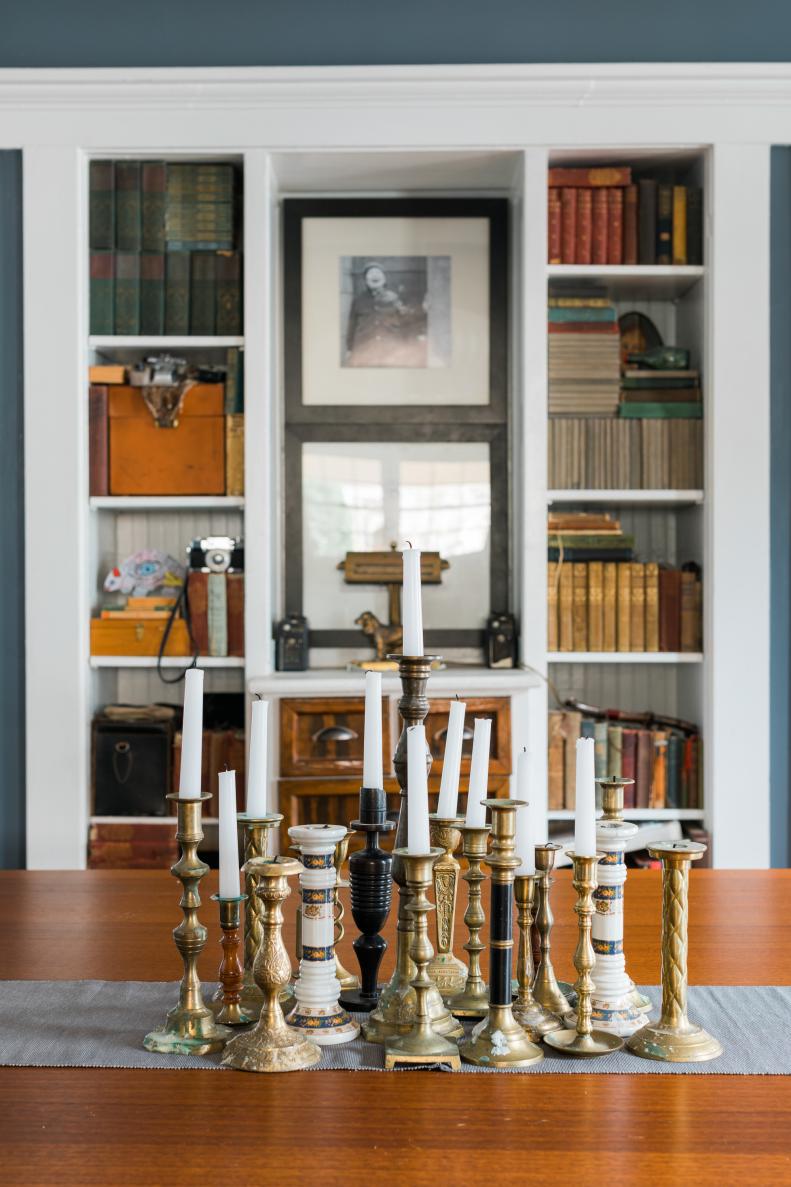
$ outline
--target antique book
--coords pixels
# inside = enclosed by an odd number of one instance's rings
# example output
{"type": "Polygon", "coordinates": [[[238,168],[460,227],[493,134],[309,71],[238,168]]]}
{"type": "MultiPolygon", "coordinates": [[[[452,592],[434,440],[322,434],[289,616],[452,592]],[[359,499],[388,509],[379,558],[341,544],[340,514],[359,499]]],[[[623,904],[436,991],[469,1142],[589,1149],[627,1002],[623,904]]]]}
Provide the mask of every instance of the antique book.
{"type": "Polygon", "coordinates": [[[115,246],[115,206],[114,183],[114,162],[110,160],[92,160],[89,166],[89,246],[91,251],[111,251],[115,246]]]}
{"type": "Polygon", "coordinates": [[[224,657],[228,655],[228,643],[227,574],[211,572],[208,576],[207,589],[207,613],[209,648],[209,655],[213,657],[224,657]]]}
{"type": "Polygon", "coordinates": [[[558,618],[558,562],[547,562],[547,615],[548,621],[547,648],[549,652],[556,652],[560,650],[559,643],[558,618]]]}
{"type": "MultiPolygon", "coordinates": [[[[633,728],[624,727],[622,733],[622,749],[621,778],[636,780],[637,730],[633,728]]],[[[624,787],[624,808],[636,808],[636,797],[635,782],[624,787]]]]}
{"type": "Polygon", "coordinates": [[[244,640],[244,573],[226,573],[227,617],[227,656],[243,657],[245,653],[244,640]]]}
{"type": "Polygon", "coordinates": [[[608,725],[606,721],[595,721],[594,726],[594,766],[595,778],[605,778],[607,774],[608,762],[608,725]]]}
{"type": "Polygon", "coordinates": [[[577,652],[583,652],[588,650],[587,618],[587,565],[582,562],[576,562],[571,566],[573,574],[573,650],[577,652]]]}
{"type": "Polygon", "coordinates": [[[190,334],[208,336],[215,335],[216,296],[215,291],[216,257],[212,251],[192,251],[191,257],[190,302],[190,334]]]}
{"type": "Polygon", "coordinates": [[[557,187],[550,187],[548,191],[548,264],[560,264],[562,260],[561,206],[560,192],[557,187]]]}
{"type": "Polygon", "coordinates": [[[244,496],[244,414],[225,415],[226,482],[226,494],[230,496],[244,496]]]}
{"type": "Polygon", "coordinates": [[[113,335],[115,331],[115,268],[116,258],[113,252],[91,252],[89,264],[90,270],[89,292],[90,298],[90,335],[113,335]]]}
{"type": "Polygon", "coordinates": [[[659,652],[659,565],[655,562],[648,562],[645,566],[645,652],[659,652]]]}
{"type": "Polygon", "coordinates": [[[106,385],[91,385],[89,389],[89,494],[95,497],[109,494],[108,418],[108,395],[106,385]]]}
{"type": "Polygon", "coordinates": [[[622,403],[619,409],[619,415],[623,418],[646,419],[672,419],[681,420],[702,419],[703,409],[701,402],[687,403],[671,401],[647,401],[643,400],[622,403]]]}
{"type": "Polygon", "coordinates": [[[141,198],[140,183],[141,165],[139,161],[131,160],[117,160],[115,164],[115,219],[116,247],[119,252],[139,252],[141,248],[141,198]]]}
{"type": "Polygon", "coordinates": [[[596,652],[604,651],[604,563],[593,561],[588,564],[588,650],[596,652]]]}
{"type": "Polygon", "coordinates": [[[617,565],[613,562],[604,562],[603,567],[603,608],[602,651],[609,652],[616,652],[617,628],[617,565]]]}
{"type": "Polygon", "coordinates": [[[565,803],[564,791],[565,787],[564,764],[565,747],[564,730],[564,712],[557,710],[550,710],[548,716],[548,809],[553,810],[564,809],[565,803]]]}
{"type": "Polygon", "coordinates": [[[226,353],[226,370],[224,410],[226,414],[244,413],[243,364],[243,352],[237,347],[229,347],[226,353]]]}
{"type": "Polygon", "coordinates": [[[136,335],[140,333],[140,255],[135,252],[123,252],[119,251],[116,255],[114,330],[115,335],[136,335]]]}
{"type": "Polygon", "coordinates": [[[209,655],[208,598],[208,578],[209,574],[197,571],[190,571],[188,576],[187,593],[190,626],[195,645],[200,655],[205,656],[209,655]]]}
{"type": "Polygon", "coordinates": [[[141,198],[142,218],[141,241],[143,252],[165,252],[165,214],[166,166],[164,162],[149,161],[142,164],[141,173],[141,198]]]}
{"type": "Polygon", "coordinates": [[[618,652],[631,651],[631,581],[632,565],[629,561],[617,564],[617,625],[616,638],[618,652]]]}
{"type": "Polygon", "coordinates": [[[648,808],[650,799],[654,760],[654,749],[652,732],[648,729],[638,729],[637,734],[636,765],[636,787],[635,808],[648,808]]]}
{"type": "Polygon", "coordinates": [[[669,185],[659,185],[657,191],[657,240],[656,265],[672,265],[673,192],[673,187],[669,185]]]}
{"type": "Polygon", "coordinates": [[[550,187],[560,186],[579,187],[601,187],[628,186],[631,182],[631,166],[597,166],[595,167],[550,167],[548,171],[548,181],[550,187]]]}
{"type": "Polygon", "coordinates": [[[677,652],[681,650],[681,571],[677,569],[663,568],[659,572],[660,612],[659,630],[660,634],[660,650],[664,652],[677,652]]]}
{"type": "Polygon", "coordinates": [[[190,252],[167,252],[165,257],[166,265],[165,298],[165,333],[169,335],[187,335],[190,331],[190,252]]]}
{"type": "Polygon", "coordinates": [[[687,265],[703,265],[703,197],[702,190],[698,187],[687,187],[687,265]]]}
{"type": "Polygon", "coordinates": [[[577,190],[573,188],[563,188],[561,192],[561,252],[563,264],[572,264],[576,262],[576,233],[577,211],[577,190]]]}
{"type": "Polygon", "coordinates": [[[572,565],[564,563],[560,566],[559,589],[559,651],[574,651],[573,574],[572,565]]]}
{"type": "Polygon", "coordinates": [[[608,188],[607,193],[608,215],[608,244],[607,263],[613,265],[621,265],[623,261],[623,226],[624,190],[620,188],[608,188]]]}
{"type": "Polygon", "coordinates": [[[216,287],[215,295],[216,303],[216,334],[223,336],[233,336],[242,334],[242,322],[241,255],[236,252],[218,252],[215,257],[216,287]]]}
{"type": "Polygon", "coordinates": [[[603,264],[608,263],[608,193],[606,188],[594,189],[592,203],[592,264],[603,264]]]}
{"type": "Polygon", "coordinates": [[[140,257],[140,334],[159,336],[164,334],[165,326],[165,258],[163,253],[142,253],[140,257]]]}
{"type": "Polygon", "coordinates": [[[672,264],[684,267],[687,263],[687,187],[675,185],[673,189],[672,242],[672,264]]]}
{"type": "Polygon", "coordinates": [[[638,261],[638,185],[632,184],[625,189],[624,196],[623,229],[623,264],[628,265],[636,265],[638,261]]]}
{"type": "Polygon", "coordinates": [[[683,760],[683,736],[677,731],[670,730],[668,734],[667,745],[667,759],[666,763],[667,775],[666,808],[682,808],[681,797],[681,772],[683,760]]]}
{"type": "Polygon", "coordinates": [[[585,187],[577,190],[576,262],[585,265],[592,263],[592,206],[593,192],[592,188],[585,187]]]}
{"type": "Polygon", "coordinates": [[[645,565],[641,563],[632,563],[631,582],[630,650],[634,652],[645,652],[646,620],[645,573],[645,565]]]}
{"type": "Polygon", "coordinates": [[[94,364],[89,367],[89,382],[93,384],[106,385],[125,384],[127,369],[125,366],[118,364],[94,364]]]}
{"type": "Polygon", "coordinates": [[[638,262],[642,265],[652,265],[656,263],[657,243],[657,182],[651,178],[638,181],[639,198],[638,203],[638,262]]]}
{"type": "Polygon", "coordinates": [[[619,725],[609,725],[607,731],[607,775],[619,778],[623,777],[623,740],[624,728],[619,725]]]}
{"type": "Polygon", "coordinates": [[[680,650],[684,652],[694,652],[699,650],[698,643],[699,636],[698,621],[698,602],[696,586],[698,581],[695,571],[682,570],[681,575],[680,606],[680,650]]]}
{"type": "Polygon", "coordinates": [[[668,735],[666,730],[654,730],[652,736],[654,752],[651,787],[649,795],[649,807],[660,809],[666,807],[667,795],[667,757],[668,735]]]}
{"type": "Polygon", "coordinates": [[[566,710],[563,714],[564,760],[564,806],[568,809],[575,809],[576,773],[576,744],[581,735],[582,714],[576,711],[566,710]]]}

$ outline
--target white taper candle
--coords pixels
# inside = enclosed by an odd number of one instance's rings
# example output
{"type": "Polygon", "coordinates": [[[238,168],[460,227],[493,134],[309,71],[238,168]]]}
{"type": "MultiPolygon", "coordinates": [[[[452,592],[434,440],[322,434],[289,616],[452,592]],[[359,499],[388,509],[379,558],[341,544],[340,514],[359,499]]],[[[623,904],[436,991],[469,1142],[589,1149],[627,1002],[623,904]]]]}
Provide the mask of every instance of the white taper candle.
{"type": "Polygon", "coordinates": [[[251,708],[251,726],[247,784],[246,809],[247,814],[255,819],[268,815],[268,719],[269,701],[254,698],[251,708]]]}
{"type": "Polygon", "coordinates": [[[180,775],[179,784],[179,798],[197,798],[201,795],[203,700],[204,671],[197,668],[189,668],[185,674],[180,775]]]}
{"type": "Polygon", "coordinates": [[[364,788],[383,788],[382,738],[382,710],[381,701],[382,680],[380,672],[368,671],[365,677],[365,700],[363,782],[364,788]]]}
{"type": "Polygon", "coordinates": [[[403,629],[403,654],[407,656],[423,656],[423,633],[421,587],[421,554],[419,550],[408,548],[403,551],[403,605],[402,609],[403,629]]]}
{"type": "Polygon", "coordinates": [[[581,856],[594,856],[596,851],[595,796],[594,742],[593,738],[579,738],[576,745],[576,788],[574,852],[581,856]]]}
{"type": "Polygon", "coordinates": [[[450,706],[449,717],[446,735],[441,781],[438,801],[437,814],[440,818],[449,819],[457,815],[460,768],[463,744],[463,733],[466,704],[458,700],[452,700],[450,706]]]}
{"type": "Polygon", "coordinates": [[[240,876],[237,827],[236,776],[235,771],[225,771],[219,772],[219,897],[228,898],[237,897],[240,892],[240,876]]]}
{"type": "Polygon", "coordinates": [[[465,824],[471,827],[482,827],[486,822],[486,809],[482,802],[488,795],[488,779],[491,719],[475,719],[474,727],[473,746],[470,774],[465,824]]]}
{"type": "Polygon", "coordinates": [[[407,848],[411,854],[428,854],[430,850],[429,822],[425,730],[423,724],[407,727],[408,793],[408,817],[407,848]]]}
{"type": "Polygon", "coordinates": [[[526,801],[524,805],[517,808],[515,844],[516,855],[521,859],[521,865],[515,872],[519,875],[531,875],[536,873],[534,841],[532,822],[533,813],[529,803],[529,756],[525,748],[517,757],[517,769],[515,785],[516,793],[514,798],[526,801]]]}

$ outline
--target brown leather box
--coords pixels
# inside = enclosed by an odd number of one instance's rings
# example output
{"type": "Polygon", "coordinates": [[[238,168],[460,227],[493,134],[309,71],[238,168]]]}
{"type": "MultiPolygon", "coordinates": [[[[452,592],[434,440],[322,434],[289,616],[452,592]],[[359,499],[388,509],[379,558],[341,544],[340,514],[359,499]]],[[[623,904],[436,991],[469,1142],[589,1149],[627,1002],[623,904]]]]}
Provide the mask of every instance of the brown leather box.
{"type": "Polygon", "coordinates": [[[222,384],[197,384],[187,392],[177,426],[173,428],[159,428],[144,402],[140,389],[122,385],[108,388],[109,454],[109,486],[111,495],[192,495],[225,493],[225,442],[224,389],[222,384]]]}

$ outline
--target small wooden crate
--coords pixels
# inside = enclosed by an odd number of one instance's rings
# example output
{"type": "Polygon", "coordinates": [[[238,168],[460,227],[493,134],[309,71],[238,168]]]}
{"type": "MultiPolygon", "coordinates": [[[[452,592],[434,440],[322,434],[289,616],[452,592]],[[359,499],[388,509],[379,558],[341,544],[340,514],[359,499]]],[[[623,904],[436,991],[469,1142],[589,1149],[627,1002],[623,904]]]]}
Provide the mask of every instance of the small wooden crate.
{"type": "MultiPolygon", "coordinates": [[[[167,623],[166,620],[113,620],[91,619],[91,655],[146,656],[157,656],[167,623]]],[[[190,656],[192,652],[186,622],[182,619],[177,619],[173,622],[164,655],[169,656],[190,656]]]]}

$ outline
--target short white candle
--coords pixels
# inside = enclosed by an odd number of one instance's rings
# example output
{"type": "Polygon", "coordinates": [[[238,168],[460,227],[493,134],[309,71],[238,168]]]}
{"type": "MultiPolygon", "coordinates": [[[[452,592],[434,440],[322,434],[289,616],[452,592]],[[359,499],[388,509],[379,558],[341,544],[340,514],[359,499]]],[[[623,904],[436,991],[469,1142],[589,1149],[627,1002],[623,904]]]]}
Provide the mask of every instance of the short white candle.
{"type": "Polygon", "coordinates": [[[179,795],[180,799],[198,798],[202,791],[201,781],[203,730],[203,691],[204,671],[197,668],[189,668],[185,674],[179,795]]]}
{"type": "Polygon", "coordinates": [[[383,788],[382,740],[382,717],[381,694],[382,684],[380,672],[368,671],[365,677],[364,755],[363,762],[363,787],[368,788],[383,788]]]}
{"type": "Polygon", "coordinates": [[[465,822],[468,827],[483,827],[486,822],[486,809],[482,801],[488,796],[488,777],[491,723],[491,719],[475,719],[466,816],[465,822]]]}
{"type": "Polygon", "coordinates": [[[403,625],[403,655],[408,656],[423,656],[423,633],[421,587],[421,554],[419,550],[408,548],[403,551],[403,605],[402,609],[403,625]]]}
{"type": "Polygon", "coordinates": [[[425,728],[421,723],[407,728],[408,790],[408,823],[407,848],[409,853],[417,855],[429,854],[430,848],[428,790],[427,782],[425,728]]]}
{"type": "Polygon", "coordinates": [[[251,727],[247,785],[246,812],[251,818],[261,818],[268,815],[268,719],[269,701],[254,698],[251,708],[251,727]]]}
{"type": "Polygon", "coordinates": [[[240,875],[237,830],[236,771],[225,771],[219,772],[219,897],[228,898],[237,897],[240,892],[240,875]]]}
{"type": "Polygon", "coordinates": [[[514,798],[525,801],[524,805],[517,808],[515,843],[515,851],[522,864],[515,872],[519,875],[533,875],[536,871],[535,862],[534,839],[532,829],[532,812],[529,802],[529,756],[525,748],[517,757],[516,794],[514,798]]]}
{"type": "Polygon", "coordinates": [[[447,819],[455,817],[457,813],[460,770],[463,744],[463,733],[466,704],[458,700],[453,700],[450,705],[449,717],[446,735],[442,774],[438,801],[437,814],[440,818],[447,819]]]}
{"type": "Polygon", "coordinates": [[[580,738],[576,745],[576,791],[574,852],[580,856],[594,856],[596,852],[595,799],[594,739],[590,738],[580,738]]]}

